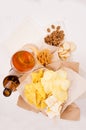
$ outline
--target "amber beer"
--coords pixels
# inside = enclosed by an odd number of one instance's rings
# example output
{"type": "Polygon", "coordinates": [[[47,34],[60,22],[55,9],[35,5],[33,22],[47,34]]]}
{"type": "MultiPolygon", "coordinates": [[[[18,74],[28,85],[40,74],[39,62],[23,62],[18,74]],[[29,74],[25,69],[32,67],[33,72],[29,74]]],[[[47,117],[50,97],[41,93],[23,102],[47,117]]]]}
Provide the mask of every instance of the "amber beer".
{"type": "Polygon", "coordinates": [[[23,50],[16,52],[12,57],[12,64],[14,68],[20,72],[26,72],[30,70],[34,67],[35,63],[35,60],[33,56],[30,52],[23,50]]]}

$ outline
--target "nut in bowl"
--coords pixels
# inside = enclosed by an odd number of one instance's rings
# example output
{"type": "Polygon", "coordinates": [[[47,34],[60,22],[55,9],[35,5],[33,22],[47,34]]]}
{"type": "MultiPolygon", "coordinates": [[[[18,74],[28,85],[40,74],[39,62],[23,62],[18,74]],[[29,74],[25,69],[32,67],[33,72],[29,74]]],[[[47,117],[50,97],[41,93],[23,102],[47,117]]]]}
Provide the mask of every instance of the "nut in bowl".
{"type": "Polygon", "coordinates": [[[51,28],[55,30],[51,32],[51,30],[49,28],[47,30],[50,33],[44,38],[45,43],[46,43],[53,46],[58,46],[61,45],[64,39],[64,37],[65,35],[63,30],[62,31],[60,26],[57,26],[57,27],[55,25],[51,25],[51,28]],[[50,32],[51,32],[51,33],[50,32]]]}

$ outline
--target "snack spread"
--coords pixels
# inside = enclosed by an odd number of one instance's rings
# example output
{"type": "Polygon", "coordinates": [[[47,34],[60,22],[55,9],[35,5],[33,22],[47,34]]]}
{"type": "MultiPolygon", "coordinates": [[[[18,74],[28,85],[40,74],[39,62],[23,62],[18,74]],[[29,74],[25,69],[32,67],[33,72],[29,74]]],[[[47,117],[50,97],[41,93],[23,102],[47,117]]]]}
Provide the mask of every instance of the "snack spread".
{"type": "MultiPolygon", "coordinates": [[[[47,31],[48,35],[44,37],[43,41],[44,39],[45,44],[48,44],[48,47],[52,47],[50,48],[52,49],[45,47],[43,49],[36,46],[32,44],[26,44],[23,48],[22,50],[18,51],[13,55],[11,60],[14,73],[13,75],[11,74],[6,77],[3,81],[3,85],[5,89],[3,93],[6,96],[10,96],[11,92],[17,89],[22,97],[23,101],[27,106],[30,105],[34,110],[43,112],[50,118],[52,118],[56,116],[58,117],[62,117],[61,115],[64,111],[68,105],[69,105],[83,93],[86,89],[83,85],[83,91],[79,91],[79,88],[81,90],[81,86],[84,81],[84,83],[86,82],[82,77],[81,78],[77,72],[79,71],[79,63],[71,61],[70,63],[70,58],[73,51],[75,51],[76,47],[74,43],[69,41],[66,41],[65,37],[66,35],[64,31],[61,27],[60,25],[56,26],[52,24],[50,28],[47,28],[47,31]],[[32,49],[32,52],[29,52],[28,49],[32,49]],[[55,49],[53,52],[53,47],[54,45],[55,49]],[[79,85],[76,81],[78,82],[78,78],[79,80],[79,85]],[[71,68],[68,71],[67,68],[71,68]],[[76,93],[73,93],[75,89],[76,93]],[[78,95],[75,94],[78,92],[78,95]],[[14,78],[16,77],[17,79],[14,78]]],[[[19,106],[23,107],[22,104],[19,106]]]]}

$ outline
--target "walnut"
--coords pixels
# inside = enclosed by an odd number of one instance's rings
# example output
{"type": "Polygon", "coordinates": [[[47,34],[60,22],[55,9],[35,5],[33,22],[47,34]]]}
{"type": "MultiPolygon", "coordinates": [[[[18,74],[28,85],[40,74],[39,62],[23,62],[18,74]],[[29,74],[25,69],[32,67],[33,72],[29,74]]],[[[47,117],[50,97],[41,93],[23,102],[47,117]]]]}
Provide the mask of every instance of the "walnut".
{"type": "MultiPolygon", "coordinates": [[[[45,43],[46,43],[53,46],[57,46],[61,45],[63,40],[64,40],[64,36],[65,36],[63,29],[62,31],[60,26],[55,27],[55,25],[51,25],[51,28],[54,29],[50,34],[45,37],[44,38],[45,43]]],[[[47,32],[50,32],[51,31],[50,28],[47,28],[47,32]]]]}

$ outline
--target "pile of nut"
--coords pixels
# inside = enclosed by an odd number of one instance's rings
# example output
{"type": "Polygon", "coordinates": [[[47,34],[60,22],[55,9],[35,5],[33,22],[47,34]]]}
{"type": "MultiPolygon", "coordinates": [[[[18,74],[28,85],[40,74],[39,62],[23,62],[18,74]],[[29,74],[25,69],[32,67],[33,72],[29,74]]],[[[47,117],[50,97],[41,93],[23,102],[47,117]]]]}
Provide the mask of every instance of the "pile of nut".
{"type": "Polygon", "coordinates": [[[53,46],[58,46],[61,45],[64,39],[64,37],[65,35],[63,30],[62,31],[60,26],[57,26],[57,27],[55,25],[51,25],[51,27],[54,30],[51,32],[51,29],[50,28],[47,28],[47,32],[51,34],[48,35],[44,38],[45,43],[46,43],[53,46]],[[51,32],[51,33],[50,33],[51,32]]]}
{"type": "Polygon", "coordinates": [[[46,36],[44,38],[45,43],[49,44],[49,45],[58,47],[58,55],[61,60],[67,60],[70,56],[72,51],[74,51],[76,47],[74,43],[70,42],[66,42],[64,39],[65,35],[64,30],[61,29],[61,26],[59,26],[51,25],[51,29],[49,28],[47,28],[47,32],[50,33],[46,36]]]}

